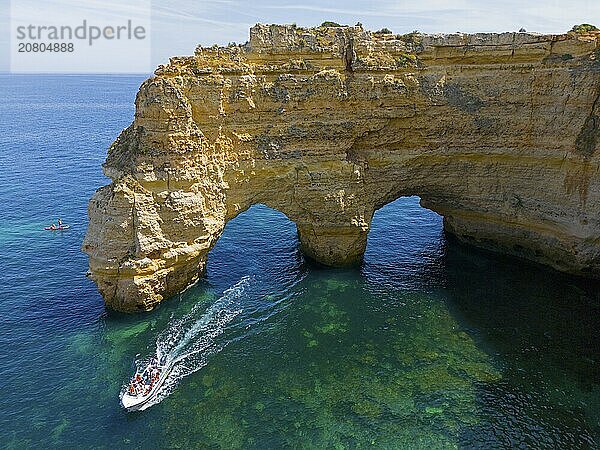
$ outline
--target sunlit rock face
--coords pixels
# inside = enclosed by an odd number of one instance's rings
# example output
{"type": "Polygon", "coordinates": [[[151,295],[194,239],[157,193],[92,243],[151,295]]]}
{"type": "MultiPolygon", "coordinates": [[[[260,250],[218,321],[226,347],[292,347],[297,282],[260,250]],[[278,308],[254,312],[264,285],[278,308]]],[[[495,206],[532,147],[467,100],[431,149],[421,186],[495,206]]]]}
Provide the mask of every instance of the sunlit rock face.
{"type": "Polygon", "coordinates": [[[90,258],[90,270],[108,306],[123,311],[147,310],[196,281],[204,269],[207,254],[220,236],[227,221],[254,204],[263,203],[284,213],[297,225],[301,246],[307,256],[326,265],[349,265],[361,260],[374,211],[401,196],[419,195],[423,206],[442,214],[447,232],[476,245],[531,259],[571,273],[600,278],[600,33],[543,35],[525,33],[429,35],[376,34],[357,27],[310,28],[255,25],[246,44],[226,47],[197,48],[193,56],[174,58],[143,83],[137,96],[135,119],[110,148],[103,170],[113,183],[98,190],[89,203],[89,227],[83,248],[90,258]]]}

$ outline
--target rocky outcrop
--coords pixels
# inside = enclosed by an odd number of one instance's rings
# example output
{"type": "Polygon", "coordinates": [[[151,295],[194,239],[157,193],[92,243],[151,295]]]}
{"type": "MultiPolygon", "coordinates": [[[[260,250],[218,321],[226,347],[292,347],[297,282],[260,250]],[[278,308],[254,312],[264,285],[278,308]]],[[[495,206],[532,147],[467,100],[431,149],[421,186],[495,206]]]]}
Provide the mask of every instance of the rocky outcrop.
{"type": "Polygon", "coordinates": [[[109,307],[126,311],[151,309],[164,298],[181,291],[201,275],[209,252],[230,219],[258,202],[284,212],[297,226],[302,249],[309,257],[328,265],[354,264],[362,258],[373,212],[401,196],[419,195],[423,205],[443,215],[446,230],[466,242],[523,257],[575,274],[600,277],[600,56],[599,33],[544,35],[526,33],[429,35],[414,33],[408,35],[376,34],[357,27],[313,28],[255,25],[246,44],[226,47],[197,48],[193,56],[173,58],[139,88],[134,121],[110,147],[104,170],[113,183],[98,190],[89,203],[89,229],[82,249],[89,255],[91,274],[109,307]]]}

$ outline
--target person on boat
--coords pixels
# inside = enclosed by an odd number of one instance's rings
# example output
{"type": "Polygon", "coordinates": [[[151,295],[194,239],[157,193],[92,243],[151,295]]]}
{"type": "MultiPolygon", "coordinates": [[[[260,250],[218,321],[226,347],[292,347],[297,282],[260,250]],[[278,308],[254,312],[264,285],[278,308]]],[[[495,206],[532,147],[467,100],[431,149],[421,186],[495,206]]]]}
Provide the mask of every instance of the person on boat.
{"type": "Polygon", "coordinates": [[[51,230],[56,230],[57,228],[55,224],[53,222],[50,227],[51,230]]]}
{"type": "Polygon", "coordinates": [[[58,218],[58,227],[61,228],[62,228],[63,225],[62,222],[61,218],[58,218]]]}

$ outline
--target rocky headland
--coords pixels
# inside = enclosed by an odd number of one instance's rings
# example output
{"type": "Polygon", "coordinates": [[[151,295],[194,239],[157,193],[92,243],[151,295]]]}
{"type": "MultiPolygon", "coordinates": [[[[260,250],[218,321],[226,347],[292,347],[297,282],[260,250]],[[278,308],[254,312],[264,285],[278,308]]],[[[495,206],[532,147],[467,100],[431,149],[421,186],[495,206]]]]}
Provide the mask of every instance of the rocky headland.
{"type": "Polygon", "coordinates": [[[536,261],[569,273],[600,278],[600,32],[547,35],[528,33],[421,35],[367,32],[361,26],[308,28],[258,24],[251,29],[249,43],[224,47],[197,48],[193,56],[174,57],[139,88],[134,122],[113,142],[103,169],[113,183],[98,190],[89,203],[89,228],[82,248],[90,257],[90,272],[108,306],[121,311],[147,310],[196,281],[203,271],[208,254],[230,219],[258,202],[285,213],[297,226],[301,247],[307,256],[329,266],[356,264],[363,254],[374,211],[401,196],[419,195],[423,206],[443,215],[445,230],[465,242],[536,261]]]}

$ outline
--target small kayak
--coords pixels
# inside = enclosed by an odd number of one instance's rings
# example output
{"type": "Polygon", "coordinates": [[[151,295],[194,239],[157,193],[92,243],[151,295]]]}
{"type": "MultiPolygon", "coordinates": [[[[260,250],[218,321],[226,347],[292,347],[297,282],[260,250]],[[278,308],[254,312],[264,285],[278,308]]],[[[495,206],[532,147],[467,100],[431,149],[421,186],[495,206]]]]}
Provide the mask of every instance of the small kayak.
{"type": "Polygon", "coordinates": [[[59,227],[53,227],[55,228],[49,227],[45,227],[44,230],[51,231],[62,231],[70,228],[70,225],[63,225],[59,227]]]}
{"type": "Polygon", "coordinates": [[[144,409],[157,395],[170,373],[172,366],[168,366],[153,365],[149,364],[142,373],[136,373],[132,379],[128,388],[123,394],[121,398],[121,404],[128,412],[144,409]],[[147,378],[151,378],[155,374],[156,378],[149,382],[147,378]],[[133,387],[136,379],[139,379],[135,385],[135,390],[133,387]],[[144,377],[147,373],[150,377],[144,377]]]}

